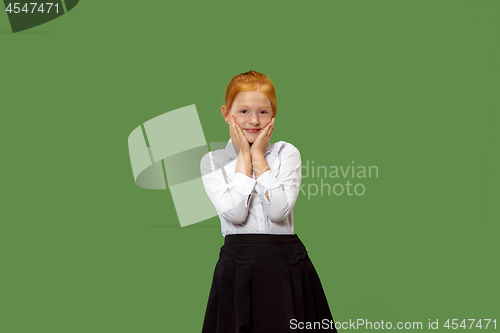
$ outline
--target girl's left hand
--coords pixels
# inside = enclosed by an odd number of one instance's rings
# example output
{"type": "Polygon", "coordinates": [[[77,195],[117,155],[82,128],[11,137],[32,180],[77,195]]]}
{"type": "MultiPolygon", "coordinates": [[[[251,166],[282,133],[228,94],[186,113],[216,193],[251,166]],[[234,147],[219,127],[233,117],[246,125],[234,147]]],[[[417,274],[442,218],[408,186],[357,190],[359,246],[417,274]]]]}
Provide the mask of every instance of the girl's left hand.
{"type": "Polygon", "coordinates": [[[264,154],[266,148],[269,143],[274,128],[274,124],[275,118],[272,118],[271,122],[264,128],[253,143],[250,148],[250,153],[251,155],[257,153],[264,154]]]}

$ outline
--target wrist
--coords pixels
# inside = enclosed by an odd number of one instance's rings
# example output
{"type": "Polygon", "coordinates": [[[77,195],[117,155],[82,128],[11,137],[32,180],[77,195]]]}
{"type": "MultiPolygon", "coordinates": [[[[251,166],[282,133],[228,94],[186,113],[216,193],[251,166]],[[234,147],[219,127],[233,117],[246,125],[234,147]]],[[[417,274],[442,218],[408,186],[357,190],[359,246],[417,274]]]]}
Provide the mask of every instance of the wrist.
{"type": "Polygon", "coordinates": [[[264,157],[264,153],[263,151],[251,150],[250,153],[251,156],[254,157],[262,157],[262,158],[264,157]]]}
{"type": "Polygon", "coordinates": [[[250,153],[250,147],[244,145],[242,146],[238,146],[239,149],[238,154],[244,153],[246,154],[250,153]]]}
{"type": "Polygon", "coordinates": [[[239,159],[241,159],[242,163],[244,166],[245,174],[250,177],[252,176],[252,165],[253,161],[250,152],[244,152],[240,151],[239,155],[239,159]]]}

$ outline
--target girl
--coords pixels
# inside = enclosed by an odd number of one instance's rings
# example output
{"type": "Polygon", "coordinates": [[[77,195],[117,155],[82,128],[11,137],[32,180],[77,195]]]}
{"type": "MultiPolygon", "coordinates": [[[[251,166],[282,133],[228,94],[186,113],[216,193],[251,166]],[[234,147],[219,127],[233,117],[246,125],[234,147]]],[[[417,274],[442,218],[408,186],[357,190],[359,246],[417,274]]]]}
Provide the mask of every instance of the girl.
{"type": "Polygon", "coordinates": [[[282,141],[273,144],[269,142],[274,127],[277,108],[275,89],[271,81],[263,74],[253,71],[236,75],[227,86],[224,105],[221,110],[225,120],[229,125],[230,139],[224,149],[209,152],[202,158],[200,166],[205,189],[220,216],[222,233],[225,238],[215,270],[204,321],[202,333],[224,333],[247,332],[258,333],[305,332],[327,331],[336,332],[331,313],[319,278],[303,244],[294,232],[293,209],[297,199],[301,181],[301,158],[298,149],[290,143],[282,141]]]}

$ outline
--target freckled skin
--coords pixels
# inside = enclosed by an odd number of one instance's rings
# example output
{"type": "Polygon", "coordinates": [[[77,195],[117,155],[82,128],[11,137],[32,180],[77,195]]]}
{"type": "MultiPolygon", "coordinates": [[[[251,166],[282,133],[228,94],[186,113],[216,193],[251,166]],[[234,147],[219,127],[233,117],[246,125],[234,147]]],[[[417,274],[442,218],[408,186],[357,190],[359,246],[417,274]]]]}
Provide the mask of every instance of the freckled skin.
{"type": "MultiPolygon", "coordinates": [[[[264,152],[268,143],[274,127],[274,120],[271,106],[271,102],[267,95],[260,91],[257,90],[253,91],[245,91],[237,94],[230,109],[227,109],[225,105],[220,109],[227,123],[229,122],[232,141],[238,156],[236,171],[251,177],[251,169],[253,169],[257,178],[267,170],[269,170],[269,166],[264,156],[264,152]],[[246,129],[259,129],[257,132],[253,133],[247,131],[246,129]],[[240,150],[245,153],[242,156],[240,150]],[[237,151],[236,146],[238,147],[240,151],[237,151]],[[241,132],[246,139],[242,137],[241,132]],[[240,127],[236,128],[235,124],[240,127]]],[[[267,191],[265,195],[269,203],[269,196],[267,191]]]]}
{"type": "Polygon", "coordinates": [[[242,130],[249,143],[252,144],[261,132],[251,133],[245,130],[247,128],[256,128],[263,129],[272,121],[272,115],[271,102],[267,96],[267,95],[260,91],[256,90],[257,91],[246,91],[238,93],[234,101],[232,107],[228,110],[225,105],[221,109],[226,121],[230,121],[229,116],[233,116],[236,122],[242,130]]]}

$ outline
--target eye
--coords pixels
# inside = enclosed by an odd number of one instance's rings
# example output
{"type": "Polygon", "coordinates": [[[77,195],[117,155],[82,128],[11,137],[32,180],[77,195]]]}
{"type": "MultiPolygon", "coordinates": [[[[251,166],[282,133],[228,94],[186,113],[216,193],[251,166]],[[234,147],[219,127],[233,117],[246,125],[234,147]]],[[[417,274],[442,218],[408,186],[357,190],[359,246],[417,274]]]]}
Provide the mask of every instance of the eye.
{"type": "Polygon", "coordinates": [[[239,112],[243,113],[248,112],[246,111],[248,110],[244,109],[239,112]]]}
{"type": "Polygon", "coordinates": [[[266,110],[261,110],[261,112],[265,114],[269,112],[266,110]]]}

